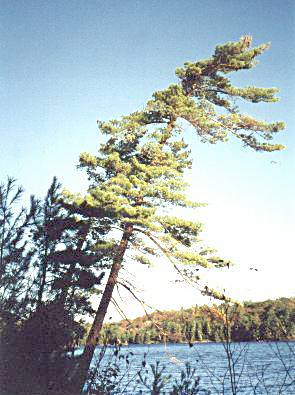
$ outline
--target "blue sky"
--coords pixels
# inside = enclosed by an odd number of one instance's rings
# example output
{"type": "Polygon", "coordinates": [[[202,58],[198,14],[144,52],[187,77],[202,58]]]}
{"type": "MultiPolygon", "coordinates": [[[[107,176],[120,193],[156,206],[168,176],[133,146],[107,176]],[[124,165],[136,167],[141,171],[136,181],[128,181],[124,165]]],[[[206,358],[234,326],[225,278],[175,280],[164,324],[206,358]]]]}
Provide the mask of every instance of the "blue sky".
{"type": "MultiPolygon", "coordinates": [[[[245,106],[245,111],[266,120],[284,120],[287,124],[286,130],[276,141],[287,145],[287,150],[278,153],[260,154],[245,149],[236,142],[212,146],[201,144],[195,135],[189,135],[188,139],[193,148],[194,170],[190,175],[191,193],[197,200],[208,202],[209,206],[200,213],[207,227],[206,240],[246,270],[250,264],[261,266],[261,277],[248,279],[253,286],[249,292],[238,281],[238,274],[228,281],[237,297],[260,298],[292,293],[295,289],[289,278],[292,270],[292,236],[294,217],[294,172],[295,168],[294,141],[294,21],[295,3],[291,1],[253,0],[200,1],[196,0],[128,1],[29,1],[1,0],[1,35],[0,58],[1,114],[0,181],[8,175],[16,177],[30,194],[44,195],[53,176],[57,176],[66,188],[77,192],[86,187],[85,178],[75,169],[80,151],[96,152],[100,139],[96,125],[96,119],[104,120],[117,117],[143,107],[153,91],[161,89],[175,81],[174,69],[185,62],[210,56],[216,44],[237,40],[244,34],[253,34],[254,44],[271,41],[271,49],[260,58],[261,62],[256,69],[235,75],[233,80],[239,85],[277,86],[280,90],[280,103],[245,106]]],[[[179,303],[193,304],[190,294],[180,290],[184,296],[179,303]]],[[[151,299],[155,291],[150,287],[151,299]]]]}

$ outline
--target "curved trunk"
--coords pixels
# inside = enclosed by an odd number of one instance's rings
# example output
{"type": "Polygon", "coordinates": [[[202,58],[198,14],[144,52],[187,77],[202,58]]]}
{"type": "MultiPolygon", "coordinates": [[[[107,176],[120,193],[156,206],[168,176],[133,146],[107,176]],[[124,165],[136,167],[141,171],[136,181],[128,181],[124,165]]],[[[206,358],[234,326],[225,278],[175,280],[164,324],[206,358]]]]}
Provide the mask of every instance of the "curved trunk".
{"type": "Polygon", "coordinates": [[[77,380],[75,384],[80,394],[82,392],[90,365],[99,337],[100,333],[107,310],[110,303],[115,285],[117,284],[119,272],[122,266],[122,262],[128,245],[128,242],[133,231],[133,225],[126,223],[123,235],[114,257],[113,262],[106,286],[105,287],[97,312],[86,342],[83,353],[80,360],[77,380]]]}

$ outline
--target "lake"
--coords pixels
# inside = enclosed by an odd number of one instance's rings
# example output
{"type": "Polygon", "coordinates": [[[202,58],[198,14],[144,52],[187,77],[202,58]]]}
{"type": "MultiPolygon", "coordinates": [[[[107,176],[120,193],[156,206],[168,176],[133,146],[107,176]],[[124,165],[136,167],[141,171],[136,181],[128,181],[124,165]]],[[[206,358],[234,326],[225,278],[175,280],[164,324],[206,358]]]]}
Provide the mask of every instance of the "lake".
{"type": "MultiPolygon", "coordinates": [[[[231,356],[231,365],[235,372],[230,378],[228,361],[225,350],[225,346],[221,343],[201,343],[195,344],[191,347],[185,344],[170,344],[136,345],[122,346],[118,354],[114,355],[115,347],[108,347],[100,365],[100,369],[105,369],[109,377],[104,379],[106,385],[113,380],[118,387],[110,393],[117,394],[147,394],[152,392],[147,388],[151,386],[153,374],[150,365],[155,365],[158,360],[159,368],[165,366],[162,375],[165,384],[160,394],[169,394],[175,381],[180,378],[181,371],[186,369],[186,363],[189,362],[192,367],[196,369],[194,377],[200,377],[199,388],[203,390],[199,392],[179,392],[185,394],[191,394],[195,393],[204,394],[209,393],[226,395],[233,394],[232,387],[236,388],[236,394],[270,394],[274,395],[283,394],[295,395],[295,342],[258,342],[256,343],[232,343],[228,352],[231,356]],[[110,376],[111,372],[115,372],[115,378],[110,376]],[[120,366],[120,372],[116,371],[116,366],[120,366]],[[137,375],[140,370],[142,379],[137,375]]],[[[99,359],[101,348],[96,348],[96,359],[99,359]]],[[[154,376],[158,372],[154,370],[154,376]]]]}

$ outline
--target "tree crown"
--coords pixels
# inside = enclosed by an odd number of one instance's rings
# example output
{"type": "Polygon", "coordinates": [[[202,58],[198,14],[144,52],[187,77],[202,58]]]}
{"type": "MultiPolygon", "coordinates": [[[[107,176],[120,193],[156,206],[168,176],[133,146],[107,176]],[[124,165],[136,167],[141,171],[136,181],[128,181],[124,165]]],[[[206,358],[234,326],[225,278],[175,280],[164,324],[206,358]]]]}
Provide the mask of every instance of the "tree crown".
{"type": "MultiPolygon", "coordinates": [[[[181,68],[177,69],[176,73],[180,80],[179,84],[172,84],[167,89],[155,92],[143,110],[135,112],[118,120],[98,123],[101,132],[108,137],[106,143],[100,145],[99,153],[95,156],[88,153],[81,153],[79,167],[86,169],[90,182],[88,193],[85,197],[66,194],[67,198],[73,201],[89,215],[108,222],[110,231],[114,226],[123,230],[126,224],[132,225],[133,230],[153,241],[159,248],[154,234],[161,243],[162,252],[171,257],[177,262],[194,264],[205,267],[213,266],[218,267],[230,264],[214,255],[212,250],[199,246],[199,234],[201,230],[201,224],[172,216],[163,215],[164,210],[179,207],[196,207],[200,204],[188,200],[185,193],[186,187],[183,176],[185,171],[191,167],[190,149],[186,143],[184,129],[180,121],[185,120],[192,126],[203,142],[227,141],[229,132],[256,151],[271,151],[283,149],[282,145],[269,143],[274,135],[285,127],[282,122],[269,123],[257,120],[240,112],[236,99],[243,99],[253,103],[264,102],[275,102],[277,89],[252,87],[238,88],[232,85],[228,75],[233,72],[254,67],[257,63],[256,57],[264,52],[270,45],[264,44],[251,49],[252,37],[244,36],[237,42],[230,42],[216,47],[213,57],[193,63],[188,62],[181,68]]],[[[133,244],[142,245],[134,236],[133,244]]],[[[142,263],[147,258],[141,258],[142,263]]],[[[145,249],[145,256],[149,255],[145,249]]]]}

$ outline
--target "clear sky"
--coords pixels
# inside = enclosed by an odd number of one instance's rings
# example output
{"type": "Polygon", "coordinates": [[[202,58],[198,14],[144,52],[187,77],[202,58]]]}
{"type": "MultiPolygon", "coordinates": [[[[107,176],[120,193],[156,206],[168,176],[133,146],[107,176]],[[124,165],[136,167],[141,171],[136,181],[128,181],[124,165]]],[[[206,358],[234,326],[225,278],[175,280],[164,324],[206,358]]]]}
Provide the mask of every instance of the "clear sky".
{"type": "MultiPolygon", "coordinates": [[[[75,167],[81,150],[95,153],[100,140],[95,121],[117,117],[143,107],[153,91],[161,89],[175,81],[174,69],[186,62],[210,56],[216,44],[237,40],[244,34],[253,34],[254,44],[271,41],[271,49],[260,58],[261,62],[256,69],[234,76],[234,81],[239,85],[275,86],[279,88],[281,101],[275,104],[249,105],[244,110],[264,120],[284,120],[287,124],[286,131],[279,136],[277,142],[287,145],[286,151],[268,154],[255,153],[235,142],[213,146],[201,144],[195,136],[189,135],[188,139],[193,148],[194,169],[189,178],[191,185],[190,193],[196,200],[208,202],[208,207],[200,209],[200,217],[206,225],[205,241],[217,247],[222,255],[236,262],[236,269],[221,275],[213,274],[212,281],[239,299],[260,299],[294,294],[294,191],[295,149],[294,132],[294,50],[295,2],[286,0],[228,0],[208,1],[204,0],[118,1],[81,1],[1,0],[0,82],[1,86],[0,121],[1,138],[0,157],[0,180],[4,181],[7,175],[16,177],[29,194],[44,195],[54,175],[71,191],[83,191],[86,185],[85,178],[75,167]],[[253,266],[258,267],[258,272],[248,270],[253,266]]],[[[145,269],[133,268],[149,302],[160,309],[192,305],[201,300],[197,294],[164,278],[165,273],[170,272],[165,265],[164,269],[145,269]]],[[[139,310],[127,308],[129,315],[137,314],[139,310]]]]}

